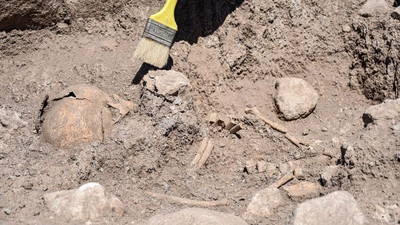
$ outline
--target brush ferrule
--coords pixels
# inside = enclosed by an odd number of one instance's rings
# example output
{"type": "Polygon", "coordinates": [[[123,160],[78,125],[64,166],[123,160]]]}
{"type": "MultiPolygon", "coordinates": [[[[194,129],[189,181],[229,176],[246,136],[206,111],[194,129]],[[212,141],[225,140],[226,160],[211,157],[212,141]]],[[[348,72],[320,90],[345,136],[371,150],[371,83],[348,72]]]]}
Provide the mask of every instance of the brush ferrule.
{"type": "Polygon", "coordinates": [[[143,35],[143,37],[145,37],[153,40],[168,47],[171,47],[176,33],[176,30],[175,30],[156,21],[148,18],[143,35]]]}

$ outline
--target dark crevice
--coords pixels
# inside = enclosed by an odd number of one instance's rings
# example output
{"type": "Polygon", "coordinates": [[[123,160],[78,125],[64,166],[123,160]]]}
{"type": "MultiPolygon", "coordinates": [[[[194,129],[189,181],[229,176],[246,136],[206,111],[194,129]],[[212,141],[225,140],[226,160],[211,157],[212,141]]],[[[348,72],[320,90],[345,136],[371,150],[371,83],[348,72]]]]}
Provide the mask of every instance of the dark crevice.
{"type": "Polygon", "coordinates": [[[48,105],[49,94],[48,96],[47,93],[42,101],[41,105],[39,109],[39,114],[37,118],[36,117],[35,125],[35,129],[38,134],[40,133],[41,124],[42,124],[44,120],[43,116],[46,108],[48,105]]]}
{"type": "Polygon", "coordinates": [[[394,73],[393,86],[393,91],[395,94],[395,98],[399,98],[399,77],[398,79],[399,68],[398,63],[395,63],[394,73]]]}
{"type": "Polygon", "coordinates": [[[102,142],[104,142],[106,137],[105,136],[104,122],[103,117],[103,112],[104,108],[103,108],[100,113],[101,123],[102,140],[102,142]]]}
{"type": "Polygon", "coordinates": [[[76,98],[76,96],[74,92],[69,92],[68,94],[62,97],[53,99],[52,101],[58,101],[68,97],[71,97],[76,98]]]}

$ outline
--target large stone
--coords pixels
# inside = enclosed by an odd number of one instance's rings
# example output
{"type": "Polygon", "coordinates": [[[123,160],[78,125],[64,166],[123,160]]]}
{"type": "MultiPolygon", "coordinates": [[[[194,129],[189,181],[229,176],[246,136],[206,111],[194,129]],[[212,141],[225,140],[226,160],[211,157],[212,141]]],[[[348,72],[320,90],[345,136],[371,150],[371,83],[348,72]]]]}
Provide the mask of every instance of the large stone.
{"type": "Polygon", "coordinates": [[[273,188],[269,187],[262,190],[261,190],[254,195],[250,203],[247,208],[246,212],[243,216],[244,219],[249,220],[255,220],[264,218],[269,216],[275,212],[276,208],[277,208],[282,205],[284,201],[281,193],[277,188],[273,188]]]}
{"type": "Polygon", "coordinates": [[[212,225],[247,225],[247,223],[240,218],[236,216],[220,212],[197,208],[188,208],[177,212],[163,215],[157,215],[149,219],[144,225],[212,225]]]}
{"type": "Polygon", "coordinates": [[[124,212],[123,206],[121,201],[113,195],[105,191],[104,187],[97,183],[88,183],[77,189],[59,191],[43,195],[47,207],[56,215],[71,220],[91,220],[107,216],[122,216],[124,212]]]}
{"type": "Polygon", "coordinates": [[[389,99],[383,102],[383,103],[369,107],[364,113],[362,117],[365,125],[372,124],[370,123],[377,124],[383,124],[387,122],[392,122],[393,120],[397,122],[400,120],[400,99],[393,100],[389,99]]]}
{"type": "Polygon", "coordinates": [[[366,17],[378,16],[384,14],[388,12],[389,8],[385,0],[368,0],[362,7],[359,12],[360,15],[366,17]]]}
{"type": "Polygon", "coordinates": [[[292,120],[297,119],[302,117],[306,117],[315,109],[318,99],[318,94],[316,91],[309,83],[302,79],[296,78],[280,78],[276,83],[277,93],[275,97],[275,102],[278,109],[286,120],[292,120]]]}
{"type": "Polygon", "coordinates": [[[327,225],[360,225],[364,224],[364,215],[358,207],[357,203],[354,198],[351,194],[345,191],[337,191],[323,197],[312,199],[298,205],[294,212],[294,216],[293,225],[318,225],[322,224],[327,225]]]}

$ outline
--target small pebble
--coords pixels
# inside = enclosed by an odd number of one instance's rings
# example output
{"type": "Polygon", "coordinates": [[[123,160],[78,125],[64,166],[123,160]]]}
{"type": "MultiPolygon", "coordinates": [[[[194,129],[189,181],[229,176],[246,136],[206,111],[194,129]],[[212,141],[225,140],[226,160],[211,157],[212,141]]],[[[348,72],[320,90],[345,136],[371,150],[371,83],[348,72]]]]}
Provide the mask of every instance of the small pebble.
{"type": "Polygon", "coordinates": [[[245,172],[248,172],[246,173],[251,174],[255,172],[256,170],[256,168],[257,164],[255,160],[251,159],[251,160],[246,161],[245,172]]]}
{"type": "Polygon", "coordinates": [[[11,210],[7,208],[6,209],[5,207],[4,212],[6,215],[10,215],[11,214],[11,210]]]}
{"type": "Polygon", "coordinates": [[[347,24],[345,24],[344,26],[343,24],[342,31],[345,32],[346,32],[346,33],[351,31],[351,27],[347,24]]]}
{"type": "Polygon", "coordinates": [[[305,178],[305,176],[302,168],[296,168],[294,171],[294,173],[295,177],[299,180],[304,180],[305,178]]]}
{"type": "Polygon", "coordinates": [[[262,173],[266,171],[267,169],[267,162],[263,161],[258,161],[257,164],[257,169],[259,173],[262,173]]]}

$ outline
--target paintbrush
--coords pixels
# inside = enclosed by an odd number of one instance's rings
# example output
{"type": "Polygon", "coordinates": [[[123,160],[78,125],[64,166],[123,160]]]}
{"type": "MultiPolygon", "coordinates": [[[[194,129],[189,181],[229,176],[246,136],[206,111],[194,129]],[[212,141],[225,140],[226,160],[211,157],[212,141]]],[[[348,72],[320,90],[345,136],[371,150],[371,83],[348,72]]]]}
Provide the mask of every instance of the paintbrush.
{"type": "Polygon", "coordinates": [[[146,24],[143,34],[142,38],[134,54],[134,57],[142,60],[147,63],[160,68],[164,67],[167,63],[169,55],[169,51],[171,47],[176,33],[178,29],[174,16],[175,7],[178,0],[167,0],[163,7],[160,11],[155,14],[151,15],[146,24]]]}

